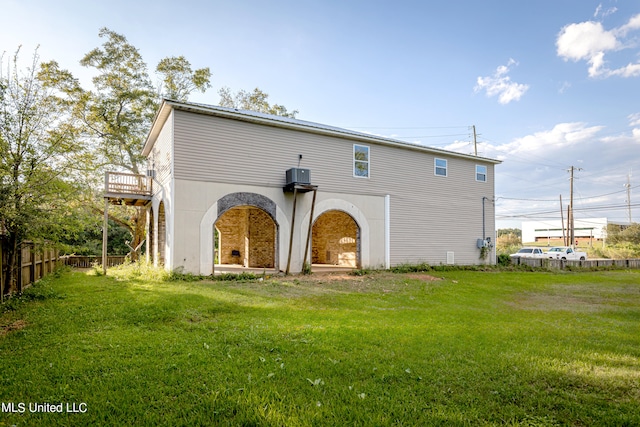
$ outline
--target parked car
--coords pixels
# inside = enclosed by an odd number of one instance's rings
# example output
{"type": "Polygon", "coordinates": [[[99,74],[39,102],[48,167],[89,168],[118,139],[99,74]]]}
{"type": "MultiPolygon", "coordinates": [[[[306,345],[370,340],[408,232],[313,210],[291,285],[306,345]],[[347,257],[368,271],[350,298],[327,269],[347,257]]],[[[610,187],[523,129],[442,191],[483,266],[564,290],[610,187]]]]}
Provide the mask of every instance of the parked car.
{"type": "Polygon", "coordinates": [[[546,255],[551,259],[579,260],[587,260],[587,253],[585,252],[577,251],[570,247],[552,247],[547,251],[546,255]]]}
{"type": "Polygon", "coordinates": [[[542,248],[534,247],[524,247],[516,253],[510,255],[510,259],[519,258],[546,258],[547,256],[542,248]]]}

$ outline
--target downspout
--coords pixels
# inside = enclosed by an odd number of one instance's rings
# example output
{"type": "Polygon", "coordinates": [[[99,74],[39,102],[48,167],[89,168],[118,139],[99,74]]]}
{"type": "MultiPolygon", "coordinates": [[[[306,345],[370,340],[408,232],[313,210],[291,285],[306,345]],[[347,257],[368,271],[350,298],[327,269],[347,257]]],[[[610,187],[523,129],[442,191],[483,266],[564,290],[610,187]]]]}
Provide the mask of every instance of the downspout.
{"type": "Polygon", "coordinates": [[[384,214],[385,222],[384,226],[385,228],[385,269],[390,269],[390,195],[385,195],[385,210],[384,214]]]}
{"type": "Polygon", "coordinates": [[[482,224],[483,230],[482,232],[483,240],[486,240],[485,225],[485,199],[487,199],[488,198],[483,196],[482,201],[482,224]]]}

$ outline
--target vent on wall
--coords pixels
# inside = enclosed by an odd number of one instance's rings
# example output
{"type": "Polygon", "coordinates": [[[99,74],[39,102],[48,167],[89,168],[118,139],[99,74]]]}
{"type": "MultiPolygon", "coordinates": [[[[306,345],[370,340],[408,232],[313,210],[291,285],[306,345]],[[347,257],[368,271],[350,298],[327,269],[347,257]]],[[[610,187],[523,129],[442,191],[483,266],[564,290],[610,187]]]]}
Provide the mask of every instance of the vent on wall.
{"type": "Polygon", "coordinates": [[[310,170],[301,168],[292,168],[286,171],[286,185],[297,184],[310,184],[310,170]]]}
{"type": "Polygon", "coordinates": [[[452,251],[447,251],[446,256],[448,266],[449,265],[453,265],[455,262],[454,252],[452,251]]]}

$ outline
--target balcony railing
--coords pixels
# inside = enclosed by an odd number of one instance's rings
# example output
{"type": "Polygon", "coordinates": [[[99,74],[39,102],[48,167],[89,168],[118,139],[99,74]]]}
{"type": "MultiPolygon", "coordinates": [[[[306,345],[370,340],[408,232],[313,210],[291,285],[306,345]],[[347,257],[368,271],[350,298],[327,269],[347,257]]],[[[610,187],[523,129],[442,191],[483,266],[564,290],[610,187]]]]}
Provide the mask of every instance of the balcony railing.
{"type": "Polygon", "coordinates": [[[147,176],[128,173],[112,172],[105,172],[105,194],[108,196],[122,195],[143,196],[151,196],[151,178],[147,176]]]}

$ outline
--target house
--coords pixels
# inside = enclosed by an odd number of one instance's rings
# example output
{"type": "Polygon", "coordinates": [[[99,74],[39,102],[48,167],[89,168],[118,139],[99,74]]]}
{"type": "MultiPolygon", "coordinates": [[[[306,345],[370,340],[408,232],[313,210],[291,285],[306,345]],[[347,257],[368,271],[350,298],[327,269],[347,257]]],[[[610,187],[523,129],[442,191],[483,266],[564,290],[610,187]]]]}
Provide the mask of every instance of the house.
{"type": "MultiPolygon", "coordinates": [[[[543,242],[549,245],[564,245],[564,239],[569,233],[566,220],[556,219],[558,220],[532,221],[522,221],[522,241],[528,243],[539,242],[543,242]]],[[[628,223],[613,222],[606,218],[584,218],[584,219],[574,219],[574,232],[575,240],[582,244],[583,243],[591,245],[595,242],[605,242],[607,235],[607,225],[614,224],[623,227],[628,226],[628,223]]]]}
{"type": "Polygon", "coordinates": [[[153,181],[149,206],[148,252],[154,262],[170,270],[181,268],[186,272],[208,275],[221,266],[232,265],[296,272],[302,271],[305,259],[312,265],[322,264],[366,268],[388,267],[404,263],[457,264],[492,263],[495,257],[480,258],[495,235],[494,192],[494,167],[500,161],[442,150],[295,119],[215,106],[164,100],[156,116],[143,149],[153,181]]]}

